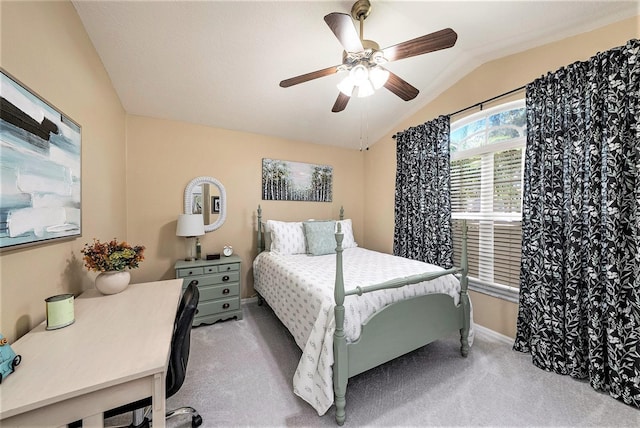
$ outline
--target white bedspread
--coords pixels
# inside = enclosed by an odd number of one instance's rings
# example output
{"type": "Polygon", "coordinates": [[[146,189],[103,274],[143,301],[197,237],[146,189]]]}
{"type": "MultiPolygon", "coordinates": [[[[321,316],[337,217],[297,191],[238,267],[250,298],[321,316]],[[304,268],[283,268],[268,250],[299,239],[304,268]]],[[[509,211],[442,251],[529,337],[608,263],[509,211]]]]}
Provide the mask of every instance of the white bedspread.
{"type": "MultiPolygon", "coordinates": [[[[254,287],[267,302],[290,332],[303,352],[293,380],[294,392],[314,407],[319,415],[323,415],[333,403],[332,367],[333,363],[333,334],[335,330],[334,308],[335,254],[320,256],[296,255],[282,255],[263,251],[254,261],[254,287]]],[[[359,337],[362,323],[378,310],[397,301],[429,293],[441,293],[450,295],[457,306],[459,299],[460,283],[454,275],[446,275],[430,281],[394,289],[381,290],[359,296],[348,296],[345,300],[345,334],[348,342],[353,342],[359,337]]],[[[360,248],[350,248],[343,251],[343,265],[345,290],[430,271],[444,270],[437,266],[360,248]]]]}

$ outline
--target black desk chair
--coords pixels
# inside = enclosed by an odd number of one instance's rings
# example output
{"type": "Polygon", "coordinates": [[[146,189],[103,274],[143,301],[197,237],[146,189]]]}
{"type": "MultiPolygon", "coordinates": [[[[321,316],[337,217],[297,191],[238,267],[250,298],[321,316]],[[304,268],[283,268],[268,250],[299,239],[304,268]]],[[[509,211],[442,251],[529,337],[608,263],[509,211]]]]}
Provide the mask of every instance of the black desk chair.
{"type": "MultiPolygon", "coordinates": [[[[171,346],[171,352],[166,379],[166,394],[169,398],[180,389],[185,379],[190,347],[190,334],[199,299],[199,291],[196,285],[192,283],[186,287],[177,311],[171,346]]],[[[134,412],[133,420],[130,427],[141,428],[150,426],[148,415],[153,400],[150,397],[115,408],[104,413],[104,419],[125,413],[134,412]]],[[[167,419],[177,415],[192,414],[192,427],[199,427],[202,423],[202,419],[196,410],[191,407],[183,407],[166,413],[167,419]]],[[[82,426],[81,421],[69,425],[69,427],[77,427],[82,426]]]]}

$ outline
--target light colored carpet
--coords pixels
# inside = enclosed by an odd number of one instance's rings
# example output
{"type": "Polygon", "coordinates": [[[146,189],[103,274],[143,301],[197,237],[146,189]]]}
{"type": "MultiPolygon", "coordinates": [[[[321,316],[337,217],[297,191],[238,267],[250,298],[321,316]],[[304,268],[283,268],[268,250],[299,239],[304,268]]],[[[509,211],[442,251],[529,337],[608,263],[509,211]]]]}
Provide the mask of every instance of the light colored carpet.
{"type": "MultiPolygon", "coordinates": [[[[432,426],[461,427],[640,427],[640,411],[592,389],[588,383],[541,370],[532,365],[530,356],[513,351],[510,344],[479,328],[468,359],[459,355],[459,339],[455,337],[435,342],[381,366],[350,379],[347,391],[347,427],[373,426],[380,427],[432,426]]],[[[167,401],[168,408],[186,405],[194,407],[202,414],[204,427],[235,427],[336,426],[334,406],[322,418],[305,402],[292,393],[292,380],[301,352],[292,338],[267,305],[243,304],[244,320],[232,320],[193,329],[191,353],[186,381],[181,390],[167,401]]],[[[168,425],[172,427],[189,427],[191,419],[184,417],[168,425]]]]}

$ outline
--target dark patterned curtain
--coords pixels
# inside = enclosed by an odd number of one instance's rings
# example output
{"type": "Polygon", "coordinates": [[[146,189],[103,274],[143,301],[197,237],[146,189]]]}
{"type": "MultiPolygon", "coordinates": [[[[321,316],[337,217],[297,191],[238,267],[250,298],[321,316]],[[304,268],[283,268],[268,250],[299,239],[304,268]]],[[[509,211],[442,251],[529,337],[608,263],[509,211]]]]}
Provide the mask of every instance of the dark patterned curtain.
{"type": "Polygon", "coordinates": [[[523,200],[523,227],[520,301],[515,350],[531,353],[534,364],[541,368],[577,378],[588,378],[591,386],[633,406],[640,407],[640,154],[640,75],[639,40],[632,40],[624,46],[599,54],[588,61],[576,63],[541,78],[527,86],[527,140],[523,200]]]}
{"type": "Polygon", "coordinates": [[[451,209],[450,196],[450,158],[449,154],[450,126],[449,117],[441,116],[434,120],[406,130],[397,135],[397,165],[395,199],[394,254],[405,257],[430,263],[448,268],[452,266],[451,209]]]}

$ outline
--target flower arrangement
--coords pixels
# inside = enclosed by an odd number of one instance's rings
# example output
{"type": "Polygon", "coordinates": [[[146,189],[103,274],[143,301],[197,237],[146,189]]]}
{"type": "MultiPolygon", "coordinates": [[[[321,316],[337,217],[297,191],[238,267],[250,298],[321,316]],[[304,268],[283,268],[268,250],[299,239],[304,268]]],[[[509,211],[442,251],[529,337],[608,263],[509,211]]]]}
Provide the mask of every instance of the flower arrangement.
{"type": "Polygon", "coordinates": [[[144,258],[143,254],[145,246],[130,246],[126,241],[119,242],[114,238],[112,241],[103,243],[94,238],[91,245],[87,243],[81,251],[84,256],[83,259],[87,269],[98,272],[115,271],[122,271],[126,268],[137,268],[139,264],[144,258]]]}

